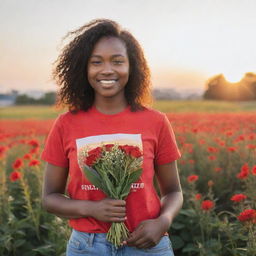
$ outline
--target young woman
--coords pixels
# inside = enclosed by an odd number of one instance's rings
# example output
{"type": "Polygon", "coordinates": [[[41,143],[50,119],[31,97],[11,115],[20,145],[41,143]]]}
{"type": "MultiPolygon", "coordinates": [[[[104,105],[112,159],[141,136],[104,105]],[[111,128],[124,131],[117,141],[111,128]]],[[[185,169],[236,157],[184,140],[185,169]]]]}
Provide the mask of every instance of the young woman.
{"type": "Polygon", "coordinates": [[[68,218],[70,225],[73,229],[67,247],[67,256],[90,255],[121,255],[125,256],[138,255],[167,255],[172,256],[173,252],[167,231],[182,205],[183,200],[176,163],[180,155],[171,126],[165,114],[145,106],[150,101],[150,72],[139,43],[128,31],[122,30],[116,22],[104,19],[100,19],[91,22],[71,33],[74,37],[59,56],[54,74],[57,81],[60,86],[59,97],[59,103],[69,107],[69,111],[58,117],[47,139],[42,159],[46,161],[43,195],[43,205],[47,211],[61,217],[68,218]],[[131,191],[126,200],[118,200],[107,198],[105,194],[90,183],[83,175],[77,159],[78,140],[89,138],[102,143],[124,138],[131,142],[135,135],[137,139],[136,143],[143,151],[143,172],[137,183],[133,185],[131,191]],[[129,238],[123,242],[123,246],[116,248],[106,240],[106,234],[112,222],[125,222],[130,232],[129,238]],[[155,189],[153,180],[156,175],[161,193],[161,201],[155,189]],[[64,195],[67,186],[68,196],[64,195]]]}

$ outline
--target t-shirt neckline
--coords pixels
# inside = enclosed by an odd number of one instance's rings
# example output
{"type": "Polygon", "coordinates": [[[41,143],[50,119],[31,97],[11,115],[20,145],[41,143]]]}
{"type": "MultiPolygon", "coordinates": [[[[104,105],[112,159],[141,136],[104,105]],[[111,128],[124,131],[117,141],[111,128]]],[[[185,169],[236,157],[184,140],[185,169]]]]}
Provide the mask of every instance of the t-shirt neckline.
{"type": "Polygon", "coordinates": [[[120,112],[113,114],[106,114],[101,112],[97,109],[95,105],[94,104],[91,108],[91,111],[95,114],[99,116],[107,118],[111,118],[115,117],[120,116],[126,113],[130,110],[130,106],[128,105],[122,110],[120,112]]]}

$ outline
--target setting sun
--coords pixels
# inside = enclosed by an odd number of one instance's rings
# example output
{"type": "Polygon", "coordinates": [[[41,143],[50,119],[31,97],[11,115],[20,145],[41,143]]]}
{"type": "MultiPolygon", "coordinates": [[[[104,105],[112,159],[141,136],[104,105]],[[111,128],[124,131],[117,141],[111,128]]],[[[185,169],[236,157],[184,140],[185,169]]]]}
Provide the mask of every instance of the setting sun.
{"type": "Polygon", "coordinates": [[[242,73],[231,71],[229,72],[224,72],[224,75],[227,81],[231,83],[236,83],[240,81],[243,77],[244,74],[242,73]]]}

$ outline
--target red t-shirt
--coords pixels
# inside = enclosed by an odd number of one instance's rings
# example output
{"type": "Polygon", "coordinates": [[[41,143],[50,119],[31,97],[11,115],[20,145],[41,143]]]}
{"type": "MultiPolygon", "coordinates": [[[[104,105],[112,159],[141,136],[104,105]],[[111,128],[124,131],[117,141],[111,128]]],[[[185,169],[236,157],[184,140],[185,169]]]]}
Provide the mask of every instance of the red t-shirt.
{"type": "MultiPolygon", "coordinates": [[[[127,218],[126,225],[131,232],[134,230],[141,221],[158,217],[160,213],[160,199],[158,196],[153,184],[154,170],[154,165],[160,165],[172,162],[180,157],[180,153],[177,147],[174,134],[166,115],[158,111],[148,108],[141,111],[132,112],[129,106],[120,113],[109,115],[101,113],[94,106],[87,111],[80,111],[75,114],[68,112],[59,116],[55,122],[47,138],[44,150],[42,154],[42,159],[54,165],[69,168],[69,176],[67,190],[70,198],[78,200],[100,200],[106,197],[104,193],[90,183],[83,174],[78,162],[79,148],[86,144],[90,143],[96,145],[100,143],[111,143],[115,142],[115,138],[118,143],[132,144],[140,147],[143,152],[143,171],[141,177],[137,182],[132,184],[130,193],[126,199],[126,208],[127,218]]],[[[69,224],[75,229],[79,231],[93,233],[107,233],[111,224],[99,221],[92,217],[85,218],[70,219],[69,224]]]]}

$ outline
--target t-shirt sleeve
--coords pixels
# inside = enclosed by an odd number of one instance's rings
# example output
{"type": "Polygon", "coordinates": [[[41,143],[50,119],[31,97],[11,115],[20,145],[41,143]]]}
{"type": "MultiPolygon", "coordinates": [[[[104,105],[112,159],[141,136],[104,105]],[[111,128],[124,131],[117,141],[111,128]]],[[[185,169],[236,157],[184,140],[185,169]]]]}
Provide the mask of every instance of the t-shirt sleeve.
{"type": "Polygon", "coordinates": [[[62,123],[61,118],[61,116],[59,116],[54,123],[47,137],[43,151],[41,157],[41,159],[51,164],[62,167],[68,167],[69,163],[67,155],[65,151],[63,137],[63,131],[61,123],[62,123]]]}
{"type": "Polygon", "coordinates": [[[180,158],[181,154],[178,148],[173,130],[171,125],[166,115],[164,113],[161,125],[159,130],[157,146],[156,151],[155,164],[160,165],[172,162],[180,158]]]}

